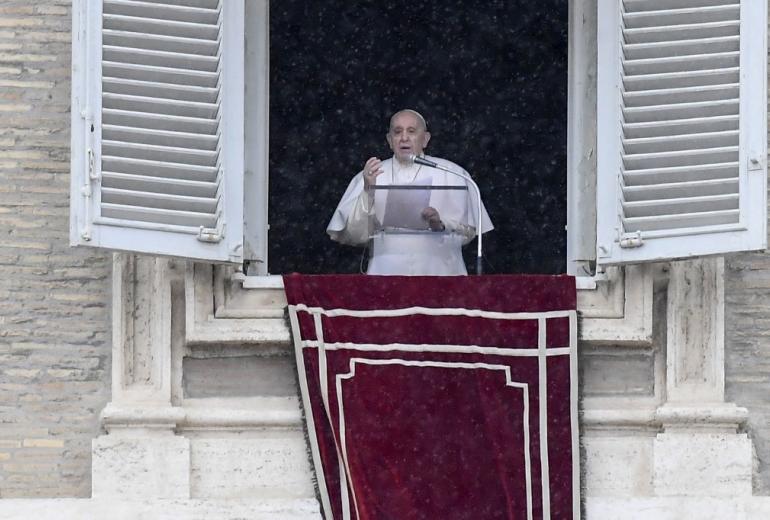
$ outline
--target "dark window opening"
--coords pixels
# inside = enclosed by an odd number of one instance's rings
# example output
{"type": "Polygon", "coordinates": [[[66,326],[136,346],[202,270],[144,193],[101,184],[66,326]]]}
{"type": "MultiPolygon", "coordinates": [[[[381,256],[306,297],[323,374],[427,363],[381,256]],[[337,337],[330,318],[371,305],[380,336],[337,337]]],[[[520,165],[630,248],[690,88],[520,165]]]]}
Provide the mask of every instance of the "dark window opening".
{"type": "MultiPolygon", "coordinates": [[[[324,230],[346,186],[369,156],[391,157],[385,138],[389,116],[397,109],[414,108],[426,117],[432,137],[426,153],[452,160],[468,170],[481,187],[482,195],[496,229],[484,237],[485,273],[559,273],[565,271],[566,242],[567,43],[568,5],[567,0],[469,2],[465,1],[436,2],[424,0],[373,2],[283,0],[270,5],[270,119],[269,272],[358,273],[362,250],[332,242],[324,230]]],[[[470,273],[474,271],[475,241],[464,248],[470,273]]]]}

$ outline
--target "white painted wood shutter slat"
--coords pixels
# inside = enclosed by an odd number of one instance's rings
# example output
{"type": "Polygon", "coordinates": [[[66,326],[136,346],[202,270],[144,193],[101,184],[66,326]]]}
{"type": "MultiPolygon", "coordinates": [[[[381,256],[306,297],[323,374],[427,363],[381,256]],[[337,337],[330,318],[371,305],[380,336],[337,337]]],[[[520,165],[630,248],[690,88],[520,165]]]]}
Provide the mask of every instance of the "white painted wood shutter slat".
{"type": "Polygon", "coordinates": [[[745,0],[599,0],[597,108],[597,257],[600,264],[630,263],[766,248],[766,113],[766,30],[767,3],[745,0]]]}
{"type": "Polygon", "coordinates": [[[73,56],[85,59],[86,67],[73,63],[73,106],[81,110],[73,115],[73,176],[71,241],[76,244],[223,262],[242,262],[243,228],[244,82],[244,5],[242,0],[148,0],[104,0],[100,2],[81,0],[73,4],[73,56]]]}

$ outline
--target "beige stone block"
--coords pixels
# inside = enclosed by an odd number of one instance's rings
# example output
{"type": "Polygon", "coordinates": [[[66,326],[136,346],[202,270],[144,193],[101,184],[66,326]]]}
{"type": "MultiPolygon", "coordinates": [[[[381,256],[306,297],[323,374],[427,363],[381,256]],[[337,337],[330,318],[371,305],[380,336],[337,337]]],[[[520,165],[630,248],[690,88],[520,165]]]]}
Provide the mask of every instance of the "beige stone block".
{"type": "Polygon", "coordinates": [[[302,432],[285,432],[279,436],[248,439],[192,439],[192,475],[191,479],[192,497],[199,498],[235,499],[248,497],[281,498],[298,498],[313,497],[314,491],[311,479],[312,471],[308,462],[306,446],[302,432]]]}
{"type": "MultiPolygon", "coordinates": [[[[35,463],[48,462],[53,458],[58,457],[61,452],[60,450],[53,450],[45,448],[26,448],[24,449],[15,451],[13,454],[14,462],[21,463],[35,463]]],[[[62,471],[62,465],[60,465],[58,470],[62,471]]]]}
{"type": "MultiPolygon", "coordinates": [[[[23,391],[29,387],[27,385],[8,383],[0,384],[0,390],[4,390],[12,392],[16,392],[23,391]]],[[[2,437],[2,432],[7,431],[7,427],[5,425],[0,432],[0,437],[2,437]]]]}
{"type": "Polygon", "coordinates": [[[14,377],[18,377],[31,378],[36,376],[40,373],[40,369],[7,369],[3,371],[8,375],[14,377]]]}
{"type": "Polygon", "coordinates": [[[20,62],[33,62],[56,61],[57,55],[37,54],[4,53],[0,53],[0,62],[9,62],[13,63],[20,62]]]}
{"type": "MultiPolygon", "coordinates": [[[[23,151],[7,151],[3,153],[4,158],[27,159],[33,159],[44,158],[48,155],[39,151],[29,150],[23,151]]],[[[1,108],[4,105],[0,105],[1,108]]]]}
{"type": "Polygon", "coordinates": [[[746,434],[731,434],[683,432],[658,434],[654,442],[654,474],[653,479],[655,495],[662,496],[718,496],[725,497],[748,496],[752,495],[752,445],[746,434]]]}
{"type": "Polygon", "coordinates": [[[51,244],[47,242],[31,241],[23,241],[5,240],[3,244],[3,249],[9,248],[28,249],[43,250],[50,251],[51,247],[51,244]]]}
{"type": "Polygon", "coordinates": [[[67,42],[71,41],[71,34],[68,32],[48,32],[28,31],[30,32],[25,32],[18,36],[20,40],[43,42],[67,42]]]}
{"type": "Polygon", "coordinates": [[[27,112],[33,109],[32,105],[24,104],[0,104],[0,112],[27,112]]]}
{"type": "Polygon", "coordinates": [[[2,469],[8,472],[32,474],[36,473],[47,474],[56,470],[56,464],[28,464],[6,463],[2,464],[2,469]]]}
{"type": "Polygon", "coordinates": [[[63,139],[59,139],[59,136],[51,136],[50,138],[42,139],[28,139],[24,141],[25,146],[37,149],[44,149],[49,153],[53,152],[59,154],[70,149],[70,143],[63,139]]]}
{"type": "Polygon", "coordinates": [[[24,447],[51,448],[60,448],[64,446],[64,441],[59,439],[24,439],[23,444],[24,447]]]}
{"type": "Polygon", "coordinates": [[[23,341],[18,342],[11,342],[12,349],[17,350],[45,350],[56,349],[56,346],[48,343],[37,342],[23,341]]]}
{"type": "Polygon", "coordinates": [[[7,16],[8,15],[29,15],[34,13],[34,8],[31,6],[27,6],[15,5],[13,6],[7,6],[0,8],[0,14],[7,16]]]}
{"type": "Polygon", "coordinates": [[[34,12],[39,14],[56,15],[66,15],[70,12],[66,7],[54,6],[39,6],[34,8],[34,12]]]}
{"type": "Polygon", "coordinates": [[[88,302],[94,300],[94,295],[83,294],[63,293],[55,293],[50,295],[51,299],[59,301],[76,302],[88,302]]]}
{"type": "Polygon", "coordinates": [[[83,372],[82,370],[72,369],[49,369],[45,372],[51,376],[57,378],[63,378],[81,376],[83,372]]]}
{"type": "MultiPolygon", "coordinates": [[[[49,136],[57,130],[49,128],[40,129],[30,128],[10,128],[6,133],[16,136],[22,137],[35,136],[49,136]]],[[[50,83],[53,85],[53,82],[50,83]]],[[[2,83],[1,79],[0,83],[2,83]]]]}
{"type": "Polygon", "coordinates": [[[22,437],[29,437],[33,436],[38,437],[43,437],[49,435],[49,430],[46,428],[26,427],[15,425],[4,425],[0,430],[0,439],[3,439],[15,441],[22,437]]]}
{"type": "MultiPolygon", "coordinates": [[[[37,482],[38,477],[34,475],[22,474],[12,474],[5,479],[9,482],[37,482]]],[[[7,493],[7,489],[4,489],[3,498],[12,498],[11,494],[7,493]]],[[[24,496],[23,494],[18,496],[24,496]]]]}
{"type": "Polygon", "coordinates": [[[652,494],[652,462],[653,436],[640,434],[613,437],[604,435],[584,436],[583,441],[585,452],[585,481],[586,493],[591,496],[647,496],[652,494]]]}
{"type": "Polygon", "coordinates": [[[30,193],[46,193],[61,194],[61,190],[57,187],[45,186],[37,186],[31,185],[33,186],[25,186],[23,191],[30,193]]]}
{"type": "Polygon", "coordinates": [[[44,24],[46,20],[42,18],[4,18],[0,17],[0,27],[7,27],[11,28],[18,27],[25,27],[40,26],[44,24]]]}
{"type": "Polygon", "coordinates": [[[33,229],[41,226],[41,224],[30,219],[3,217],[3,223],[17,230],[26,229],[33,229]]]}
{"type": "Polygon", "coordinates": [[[149,499],[154,498],[190,498],[190,447],[189,440],[178,436],[156,435],[130,438],[111,435],[102,435],[92,442],[92,497],[97,498],[149,499]]]}
{"type": "Polygon", "coordinates": [[[5,461],[10,459],[11,458],[11,454],[6,452],[0,452],[0,461],[5,461]]]}

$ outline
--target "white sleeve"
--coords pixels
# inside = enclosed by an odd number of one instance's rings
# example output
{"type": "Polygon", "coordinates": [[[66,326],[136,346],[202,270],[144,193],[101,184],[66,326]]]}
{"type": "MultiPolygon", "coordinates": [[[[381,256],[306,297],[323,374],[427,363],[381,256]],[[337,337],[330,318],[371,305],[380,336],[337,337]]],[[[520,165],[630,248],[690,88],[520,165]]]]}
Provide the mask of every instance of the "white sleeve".
{"type": "Polygon", "coordinates": [[[369,216],[374,210],[374,205],[370,200],[371,196],[365,192],[362,174],[358,173],[351,181],[345,193],[341,199],[327,227],[327,232],[332,239],[338,242],[353,245],[364,245],[368,239],[369,216]]]}
{"type": "Polygon", "coordinates": [[[357,198],[347,219],[341,242],[356,245],[360,245],[364,244],[369,240],[370,234],[370,227],[372,219],[376,219],[374,212],[374,204],[372,192],[363,190],[357,198]]]}

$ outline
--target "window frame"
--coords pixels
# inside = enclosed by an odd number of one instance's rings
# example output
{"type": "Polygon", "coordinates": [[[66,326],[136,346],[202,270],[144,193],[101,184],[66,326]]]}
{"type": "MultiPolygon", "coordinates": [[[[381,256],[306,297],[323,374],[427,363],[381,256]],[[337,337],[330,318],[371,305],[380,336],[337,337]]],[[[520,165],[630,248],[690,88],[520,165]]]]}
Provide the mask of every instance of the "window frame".
{"type": "Polygon", "coordinates": [[[268,213],[269,189],[269,54],[270,44],[269,21],[269,0],[250,0],[246,2],[244,19],[248,21],[245,31],[245,126],[244,185],[243,189],[244,207],[244,258],[249,261],[246,274],[261,276],[268,275],[268,232],[269,228],[268,213]]]}

